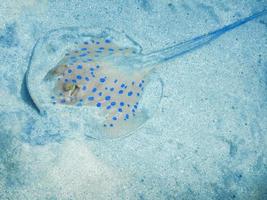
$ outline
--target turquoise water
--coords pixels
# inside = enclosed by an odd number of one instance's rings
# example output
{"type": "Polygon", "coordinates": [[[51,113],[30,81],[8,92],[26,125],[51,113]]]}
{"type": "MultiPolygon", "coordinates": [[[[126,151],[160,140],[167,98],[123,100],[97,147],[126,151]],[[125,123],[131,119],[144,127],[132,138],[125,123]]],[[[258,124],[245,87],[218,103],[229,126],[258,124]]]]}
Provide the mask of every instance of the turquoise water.
{"type": "MultiPolygon", "coordinates": [[[[266,136],[267,130],[266,81],[266,17],[264,13],[248,23],[241,24],[243,18],[253,16],[267,7],[264,1],[229,2],[217,1],[150,1],[146,0],[126,1],[32,1],[7,1],[0,5],[0,65],[1,69],[0,132],[0,199],[172,199],[267,199],[266,176],[266,136]],[[152,63],[154,67],[151,73],[150,86],[146,87],[142,96],[140,117],[137,125],[130,121],[124,126],[115,126],[110,137],[110,131],[105,132],[99,131],[101,115],[85,106],[80,107],[52,105],[45,96],[51,92],[43,79],[51,68],[55,67],[67,48],[72,49],[76,47],[70,38],[80,41],[85,37],[94,36],[107,29],[115,31],[114,38],[118,45],[142,49],[133,53],[142,56],[135,56],[130,59],[116,59],[112,56],[104,61],[126,69],[128,76],[132,78],[134,69],[141,74],[143,66],[135,63],[152,63]],[[67,27],[76,27],[61,41],[62,32],[58,31],[50,37],[51,30],[65,30],[67,27]],[[230,31],[224,26],[237,22],[239,26],[230,31]],[[41,42],[48,37],[50,42],[41,42]]],[[[127,76],[119,76],[116,70],[116,77],[121,77],[128,81],[127,76]]],[[[111,97],[121,99],[116,95],[111,97]]]]}

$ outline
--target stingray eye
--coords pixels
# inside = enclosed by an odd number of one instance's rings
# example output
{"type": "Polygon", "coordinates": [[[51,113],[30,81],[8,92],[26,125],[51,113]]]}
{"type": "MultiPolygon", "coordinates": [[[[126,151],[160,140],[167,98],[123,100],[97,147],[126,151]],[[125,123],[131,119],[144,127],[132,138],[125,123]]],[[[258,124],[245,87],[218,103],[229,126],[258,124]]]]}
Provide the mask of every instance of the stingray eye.
{"type": "Polygon", "coordinates": [[[71,83],[64,83],[63,88],[63,89],[65,92],[72,91],[75,89],[75,85],[71,83]]]}
{"type": "Polygon", "coordinates": [[[63,87],[63,91],[66,92],[68,92],[69,96],[73,96],[77,95],[80,88],[77,84],[69,83],[64,83],[63,87]]]}
{"type": "Polygon", "coordinates": [[[60,65],[56,68],[51,71],[52,74],[55,75],[59,75],[63,74],[64,70],[68,67],[66,64],[61,64],[63,65],[60,65]]]}

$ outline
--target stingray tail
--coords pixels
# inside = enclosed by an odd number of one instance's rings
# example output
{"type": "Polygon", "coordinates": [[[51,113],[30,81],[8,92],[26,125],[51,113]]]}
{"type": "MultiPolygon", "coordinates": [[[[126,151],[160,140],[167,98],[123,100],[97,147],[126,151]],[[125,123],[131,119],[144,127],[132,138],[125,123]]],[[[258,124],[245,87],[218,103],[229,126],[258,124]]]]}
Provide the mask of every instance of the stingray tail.
{"type": "Polygon", "coordinates": [[[267,10],[266,9],[262,11],[254,14],[250,16],[239,20],[229,25],[227,25],[221,28],[203,35],[199,36],[172,46],[146,54],[143,56],[142,61],[145,65],[151,65],[160,63],[166,61],[170,60],[184,54],[201,47],[205,45],[219,37],[225,33],[242,25],[248,22],[266,14],[267,10]]]}

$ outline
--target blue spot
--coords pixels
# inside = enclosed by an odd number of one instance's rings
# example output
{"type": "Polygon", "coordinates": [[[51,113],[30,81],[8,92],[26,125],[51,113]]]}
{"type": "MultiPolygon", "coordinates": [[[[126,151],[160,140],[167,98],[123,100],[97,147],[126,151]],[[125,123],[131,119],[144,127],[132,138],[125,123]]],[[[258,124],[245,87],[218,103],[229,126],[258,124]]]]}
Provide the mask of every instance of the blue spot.
{"type": "Polygon", "coordinates": [[[87,81],[91,80],[87,77],[85,77],[85,80],[87,81]]]}
{"type": "Polygon", "coordinates": [[[125,86],[125,84],[121,84],[121,87],[124,88],[125,86]]]}
{"type": "Polygon", "coordinates": [[[72,70],[70,69],[68,69],[68,73],[72,73],[72,70]]]}
{"type": "Polygon", "coordinates": [[[132,109],[132,112],[135,112],[135,109],[132,109]]]}
{"type": "Polygon", "coordinates": [[[96,105],[97,107],[101,107],[101,103],[99,101],[96,105]]]}
{"type": "Polygon", "coordinates": [[[86,43],[86,45],[90,43],[86,42],[88,41],[84,42],[85,45],[86,43]]]}
{"type": "Polygon", "coordinates": [[[120,108],[117,110],[120,112],[122,112],[122,109],[120,108]]]}
{"type": "Polygon", "coordinates": [[[101,67],[99,66],[98,64],[96,67],[97,69],[101,67]]]}
{"type": "Polygon", "coordinates": [[[83,90],[85,91],[86,90],[86,86],[83,86],[82,89],[83,90]]]}
{"type": "Polygon", "coordinates": [[[99,50],[104,50],[104,47],[99,47],[99,50]]]}
{"type": "Polygon", "coordinates": [[[78,65],[77,68],[78,69],[82,69],[82,65],[78,65]]]}
{"type": "Polygon", "coordinates": [[[96,44],[100,44],[100,42],[98,41],[96,41],[96,44]]]}
{"type": "Polygon", "coordinates": [[[111,107],[110,105],[105,108],[109,110],[111,107]]]}
{"type": "Polygon", "coordinates": [[[114,91],[114,90],[113,86],[111,89],[110,87],[110,91],[114,91]]]}
{"type": "Polygon", "coordinates": [[[134,85],[134,83],[136,82],[132,81],[132,85],[134,85]]]}
{"type": "Polygon", "coordinates": [[[134,105],[134,108],[137,109],[137,105],[134,105]]]}
{"type": "Polygon", "coordinates": [[[68,79],[63,80],[66,82],[68,82],[68,79]]]}
{"type": "Polygon", "coordinates": [[[101,96],[102,96],[102,92],[99,92],[98,95],[101,96]]]}
{"type": "Polygon", "coordinates": [[[73,83],[77,83],[77,82],[74,78],[72,81],[73,83]]]}
{"type": "Polygon", "coordinates": [[[109,48],[109,51],[114,51],[114,49],[113,48],[109,48]]]}
{"type": "Polygon", "coordinates": [[[87,50],[87,48],[81,48],[82,52],[83,51],[87,50]]]}
{"type": "Polygon", "coordinates": [[[140,93],[137,93],[137,96],[140,96],[140,93]]]}
{"type": "Polygon", "coordinates": [[[63,99],[59,102],[61,103],[65,103],[66,102],[65,99],[63,99]]]}
{"type": "Polygon", "coordinates": [[[87,59],[88,62],[92,61],[92,59],[87,59]]]}
{"type": "Polygon", "coordinates": [[[114,106],[116,105],[116,102],[111,102],[111,105],[114,106]]]}
{"type": "Polygon", "coordinates": [[[89,101],[93,101],[94,99],[94,97],[93,96],[89,96],[88,99],[89,101]]]}
{"type": "Polygon", "coordinates": [[[92,92],[96,92],[97,90],[97,88],[95,86],[92,90],[92,92]]]}
{"type": "Polygon", "coordinates": [[[120,102],[120,106],[124,106],[124,102],[120,102]]]}
{"type": "Polygon", "coordinates": [[[106,96],[105,99],[106,100],[110,100],[112,98],[110,96],[106,96]]]}
{"type": "Polygon", "coordinates": [[[112,120],[117,120],[117,117],[113,116],[115,117],[112,117],[112,120]]]}
{"type": "Polygon", "coordinates": [[[129,119],[129,115],[127,113],[125,116],[126,119],[129,119]]]}
{"type": "Polygon", "coordinates": [[[105,78],[100,78],[100,82],[103,83],[106,81],[105,78]]]}
{"type": "Polygon", "coordinates": [[[128,96],[132,96],[133,92],[131,90],[129,93],[128,91],[128,96]]]}
{"type": "Polygon", "coordinates": [[[55,99],[55,96],[51,96],[51,99],[55,99]]]}
{"type": "Polygon", "coordinates": [[[90,68],[90,71],[94,71],[94,68],[90,68]]]}
{"type": "Polygon", "coordinates": [[[118,94],[119,92],[119,94],[123,94],[123,90],[119,90],[118,94]]]}
{"type": "Polygon", "coordinates": [[[81,75],[77,75],[76,78],[80,80],[82,79],[81,75]]]}
{"type": "Polygon", "coordinates": [[[142,83],[144,83],[144,80],[142,80],[142,83]]]}
{"type": "Polygon", "coordinates": [[[87,55],[86,53],[85,53],[83,54],[78,55],[81,57],[83,57],[87,55]]]}
{"type": "Polygon", "coordinates": [[[110,124],[110,127],[113,127],[113,124],[110,124]]]}
{"type": "Polygon", "coordinates": [[[81,102],[83,102],[83,99],[78,100],[81,102]]]}
{"type": "Polygon", "coordinates": [[[142,86],[141,82],[139,85],[140,89],[142,86]]]}
{"type": "Polygon", "coordinates": [[[105,43],[110,43],[112,41],[108,39],[107,40],[106,38],[105,43]]]}
{"type": "Polygon", "coordinates": [[[117,83],[119,81],[116,79],[115,78],[114,83],[117,83]]]}

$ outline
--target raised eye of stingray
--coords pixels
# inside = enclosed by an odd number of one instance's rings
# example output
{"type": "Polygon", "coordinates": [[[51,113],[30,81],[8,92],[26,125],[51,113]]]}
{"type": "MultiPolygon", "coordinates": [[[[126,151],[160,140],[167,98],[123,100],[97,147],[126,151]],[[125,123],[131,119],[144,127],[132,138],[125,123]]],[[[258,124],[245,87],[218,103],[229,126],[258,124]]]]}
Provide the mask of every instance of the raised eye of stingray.
{"type": "Polygon", "coordinates": [[[53,75],[62,75],[65,69],[69,67],[65,64],[60,64],[62,65],[58,65],[60,66],[56,68],[51,71],[53,75]]]}
{"type": "Polygon", "coordinates": [[[69,83],[64,83],[63,88],[63,89],[65,92],[69,92],[70,97],[71,96],[73,96],[77,95],[78,92],[80,88],[77,84],[69,83]]]}
{"type": "Polygon", "coordinates": [[[75,85],[71,83],[66,83],[63,85],[63,89],[65,92],[74,90],[75,89],[75,85]]]}

